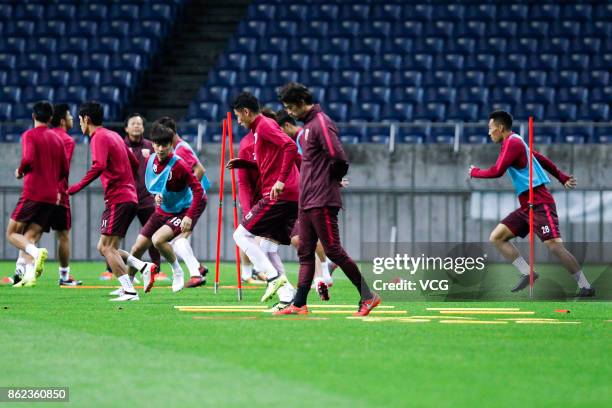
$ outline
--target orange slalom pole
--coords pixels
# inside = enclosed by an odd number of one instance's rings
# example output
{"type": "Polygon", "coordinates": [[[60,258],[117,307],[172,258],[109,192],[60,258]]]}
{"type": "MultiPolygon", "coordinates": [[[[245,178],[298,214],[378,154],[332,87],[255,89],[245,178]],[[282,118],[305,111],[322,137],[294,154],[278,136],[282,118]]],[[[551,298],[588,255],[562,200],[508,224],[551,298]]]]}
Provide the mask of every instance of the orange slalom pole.
{"type": "Polygon", "coordinates": [[[214,286],[214,294],[218,293],[219,285],[220,263],[221,236],[222,226],[222,219],[223,213],[222,209],[224,188],[224,179],[225,157],[226,148],[227,126],[226,120],[223,120],[222,131],[222,144],[221,148],[220,171],[219,199],[218,214],[217,242],[216,253],[215,279],[214,286]]]}
{"type": "MultiPolygon", "coordinates": [[[[235,231],[238,227],[237,197],[236,188],[236,182],[235,169],[231,168],[231,173],[232,193],[233,205],[234,229],[235,231]]],[[[237,244],[235,246],[237,281],[238,300],[242,301],[242,286],[241,277],[240,254],[240,250],[237,244]]],[[[232,119],[231,112],[227,112],[227,120],[226,118],[230,156],[230,160],[234,158],[233,138],[232,119]]]]}
{"type": "Polygon", "coordinates": [[[530,268],[530,274],[529,279],[530,289],[529,293],[531,298],[533,297],[534,275],[535,249],[534,242],[534,212],[533,181],[533,155],[534,119],[532,115],[529,118],[529,230],[530,252],[529,262],[530,268]]]}

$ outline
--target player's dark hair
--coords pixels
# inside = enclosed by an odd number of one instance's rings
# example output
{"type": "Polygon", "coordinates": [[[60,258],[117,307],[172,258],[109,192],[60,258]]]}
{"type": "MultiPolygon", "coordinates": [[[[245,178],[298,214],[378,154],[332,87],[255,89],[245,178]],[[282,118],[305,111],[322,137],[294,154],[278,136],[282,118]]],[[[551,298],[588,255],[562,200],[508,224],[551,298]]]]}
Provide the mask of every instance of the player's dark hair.
{"type": "Polygon", "coordinates": [[[497,110],[490,114],[489,119],[502,126],[506,130],[512,130],[513,119],[512,115],[509,113],[501,110],[497,110]]]}
{"type": "Polygon", "coordinates": [[[135,117],[140,117],[143,123],[143,127],[144,127],[146,123],[146,119],[145,118],[142,114],[138,113],[133,113],[128,116],[127,117],[124,122],[124,128],[127,128],[128,124],[130,120],[131,119],[135,117]]]}
{"type": "Polygon", "coordinates": [[[260,113],[260,108],[258,99],[252,94],[248,92],[242,92],[235,98],[230,107],[235,110],[244,109],[248,109],[254,113],[260,113]]]}
{"type": "Polygon", "coordinates": [[[262,115],[272,119],[276,121],[277,120],[277,116],[275,111],[272,109],[268,107],[262,107],[260,111],[262,115]]]}
{"type": "Polygon", "coordinates": [[[171,128],[160,123],[157,120],[153,125],[151,129],[150,136],[151,141],[156,144],[164,146],[171,144],[175,133],[171,128]]]}
{"type": "Polygon", "coordinates": [[[277,123],[282,127],[287,123],[288,123],[294,126],[298,124],[297,123],[294,118],[289,115],[286,110],[280,110],[277,114],[277,123]]]}
{"type": "Polygon", "coordinates": [[[51,125],[54,127],[59,127],[61,124],[61,120],[66,119],[66,114],[70,111],[70,107],[68,104],[64,103],[58,103],[60,104],[55,104],[53,107],[53,114],[51,120],[51,125]]]}
{"type": "Polygon", "coordinates": [[[90,117],[91,123],[95,126],[101,126],[103,121],[104,115],[104,110],[101,104],[95,101],[90,101],[84,103],[80,106],[78,115],[81,117],[90,117]]]}
{"type": "Polygon", "coordinates": [[[48,123],[53,115],[53,107],[50,102],[46,101],[39,101],[34,104],[32,112],[36,121],[44,123],[48,123]]]}
{"type": "Polygon", "coordinates": [[[281,87],[278,93],[278,99],[283,103],[300,105],[303,104],[309,105],[313,104],[313,96],[309,89],[302,84],[294,82],[290,82],[281,87]]]}
{"type": "Polygon", "coordinates": [[[158,123],[169,128],[175,133],[177,132],[176,122],[173,118],[166,116],[160,118],[154,123],[158,123]]]}

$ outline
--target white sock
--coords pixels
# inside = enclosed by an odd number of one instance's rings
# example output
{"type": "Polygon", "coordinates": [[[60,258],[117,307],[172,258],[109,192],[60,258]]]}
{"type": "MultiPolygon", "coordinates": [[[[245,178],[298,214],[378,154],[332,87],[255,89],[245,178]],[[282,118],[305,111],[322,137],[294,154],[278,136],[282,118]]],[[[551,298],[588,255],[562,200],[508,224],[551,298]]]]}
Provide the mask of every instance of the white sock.
{"type": "Polygon", "coordinates": [[[519,271],[521,274],[525,275],[529,275],[530,273],[530,269],[529,265],[523,257],[519,255],[519,257],[515,259],[512,263],[519,271]]]}
{"type": "Polygon", "coordinates": [[[581,270],[573,274],[572,274],[578,285],[578,287],[582,289],[583,288],[590,289],[590,284],[586,278],[582,270],[581,270]]]}
{"type": "Polygon", "coordinates": [[[25,272],[23,278],[25,280],[31,280],[35,279],[35,267],[34,263],[29,263],[25,265],[25,272]]]}
{"type": "Polygon", "coordinates": [[[326,257],[326,260],[321,262],[322,279],[326,282],[331,282],[332,278],[329,271],[329,261],[326,257]]]}
{"type": "Polygon", "coordinates": [[[295,295],[295,290],[291,283],[287,282],[285,285],[281,286],[277,292],[280,301],[284,303],[291,303],[295,295]]]}
{"type": "Polygon", "coordinates": [[[61,267],[60,265],[59,269],[59,273],[60,279],[64,280],[68,280],[69,279],[70,267],[61,267]]]}
{"type": "Polygon", "coordinates": [[[22,257],[18,257],[16,264],[15,271],[18,276],[23,277],[25,273],[26,264],[26,260],[22,257]]]}
{"type": "Polygon", "coordinates": [[[199,268],[200,264],[193,252],[193,250],[189,242],[186,238],[177,238],[172,245],[175,252],[185,263],[189,271],[191,277],[200,276],[199,268]]]}
{"type": "Polygon", "coordinates": [[[145,267],[146,263],[135,257],[130,254],[127,259],[127,265],[134,268],[138,271],[140,271],[145,267]]]}
{"type": "Polygon", "coordinates": [[[121,275],[118,279],[124,291],[124,292],[135,293],[136,293],[136,291],[134,287],[130,278],[129,274],[123,274],[125,275],[121,275]]]}
{"type": "Polygon", "coordinates": [[[241,225],[239,225],[233,235],[233,237],[237,245],[244,251],[258,271],[265,273],[267,279],[271,279],[280,275],[274,267],[266,255],[257,243],[256,243],[254,235],[252,234],[241,225]]]}
{"type": "Polygon", "coordinates": [[[252,278],[253,267],[251,264],[247,264],[243,263],[241,266],[241,278],[244,282],[245,281],[249,279],[252,278]]]}
{"type": "Polygon", "coordinates": [[[33,244],[28,244],[25,249],[25,252],[31,256],[36,259],[38,255],[38,248],[33,244]]]}
{"type": "Polygon", "coordinates": [[[173,272],[173,274],[178,274],[182,275],[184,273],[177,258],[175,261],[171,263],[171,267],[173,272]]]}

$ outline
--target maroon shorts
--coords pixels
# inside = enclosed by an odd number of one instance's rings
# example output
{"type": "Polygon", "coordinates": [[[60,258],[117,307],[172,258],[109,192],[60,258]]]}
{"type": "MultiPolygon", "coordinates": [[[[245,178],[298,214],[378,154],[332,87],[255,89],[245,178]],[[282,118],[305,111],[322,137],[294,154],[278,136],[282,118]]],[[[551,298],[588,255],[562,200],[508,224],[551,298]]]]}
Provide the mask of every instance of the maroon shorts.
{"type": "MultiPolygon", "coordinates": [[[[555,203],[550,204],[539,204],[534,206],[534,231],[541,241],[545,241],[556,238],[560,238],[559,223],[555,203]]],[[[511,213],[500,222],[508,227],[512,232],[516,236],[524,238],[529,232],[529,209],[519,208],[511,213]]]]}
{"type": "Polygon", "coordinates": [[[62,205],[57,205],[50,219],[50,226],[52,230],[59,231],[67,231],[71,229],[71,212],[70,208],[62,205]]]}
{"type": "Polygon", "coordinates": [[[56,205],[48,203],[33,201],[26,199],[21,196],[10,218],[18,222],[30,224],[36,224],[42,227],[43,232],[50,232],[50,224],[53,213],[56,207],[56,205]]]}
{"type": "MultiPolygon", "coordinates": [[[[181,223],[183,218],[186,214],[188,210],[185,210],[180,213],[173,215],[164,215],[156,212],[151,215],[145,225],[141,228],[140,235],[150,239],[152,238],[156,231],[165,225],[169,226],[172,230],[175,237],[181,234],[181,223]]],[[[193,232],[198,220],[206,207],[207,201],[205,196],[192,219],[192,224],[191,229],[193,232]]]]}
{"type": "Polygon", "coordinates": [[[100,232],[102,235],[113,236],[118,236],[124,239],[130,224],[136,215],[138,204],[131,202],[125,202],[109,205],[107,205],[103,213],[100,228],[100,232]]]}
{"type": "Polygon", "coordinates": [[[297,218],[298,208],[298,203],[293,201],[282,201],[278,200],[272,201],[268,198],[263,198],[241,219],[241,225],[252,234],[258,236],[271,239],[285,245],[290,245],[291,233],[297,218]]]}
{"type": "Polygon", "coordinates": [[[299,227],[300,223],[298,218],[295,222],[290,234],[291,239],[292,238],[296,236],[299,236],[299,227]]]}

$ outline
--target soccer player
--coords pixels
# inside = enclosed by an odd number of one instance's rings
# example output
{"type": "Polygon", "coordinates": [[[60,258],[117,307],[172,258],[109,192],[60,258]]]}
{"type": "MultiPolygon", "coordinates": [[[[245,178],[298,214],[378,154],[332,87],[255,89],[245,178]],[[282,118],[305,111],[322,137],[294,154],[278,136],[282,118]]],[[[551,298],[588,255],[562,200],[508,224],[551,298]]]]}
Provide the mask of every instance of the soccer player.
{"type": "Polygon", "coordinates": [[[260,111],[259,102],[255,96],[247,92],[243,92],[236,97],[232,104],[232,108],[240,124],[253,133],[253,159],[235,158],[228,162],[227,168],[235,168],[256,167],[259,174],[259,182],[261,198],[242,218],[241,223],[233,234],[235,242],[247,255],[257,270],[265,274],[268,285],[260,301],[265,302],[282,288],[279,297],[283,304],[278,306],[286,307],[293,296],[293,288],[285,276],[283,264],[278,255],[278,244],[288,245],[290,241],[290,233],[297,215],[298,185],[299,174],[296,165],[297,149],[294,142],[283,132],[275,121],[262,115],[260,111]],[[258,246],[254,237],[261,236],[261,241],[258,246]]]}
{"type": "Polygon", "coordinates": [[[172,141],[175,134],[173,130],[157,122],[152,126],[151,135],[155,155],[150,157],[147,161],[144,177],[146,187],[149,193],[161,195],[161,202],[142,229],[130,253],[120,251],[122,256],[131,268],[142,271],[145,288],[145,292],[149,292],[153,286],[154,280],[146,263],[138,259],[146,249],[153,245],[160,251],[171,265],[173,272],[172,290],[176,293],[184,288],[184,274],[170,242],[177,236],[188,231],[192,231],[205,208],[207,200],[204,190],[188,165],[182,158],[173,153],[172,141]]]}
{"type": "MultiPolygon", "coordinates": [[[[314,286],[322,300],[329,301],[329,292],[328,288],[333,285],[333,280],[330,274],[329,267],[329,261],[319,240],[316,247],[315,270],[314,286]]],[[[297,126],[297,122],[284,110],[277,112],[277,122],[284,132],[294,140],[297,146],[301,164],[302,149],[301,146],[301,138],[304,133],[304,129],[297,126]]],[[[291,244],[297,249],[299,246],[299,223],[297,221],[291,234],[291,244]]]]}
{"type": "Polygon", "coordinates": [[[289,114],[304,123],[304,129],[302,165],[300,171],[300,197],[299,206],[300,244],[298,250],[300,266],[297,293],[290,307],[275,313],[279,315],[290,314],[308,314],[307,297],[313,281],[315,269],[315,253],[317,240],[320,240],[327,256],[340,267],[359,292],[360,298],[358,310],[354,315],[363,316],[368,315],[372,309],[380,304],[380,297],[369,289],[355,262],[350,258],[341,245],[340,241],[337,216],[342,204],[340,191],[341,181],[348,171],[348,162],[340,142],[336,125],[322,110],[318,104],[314,104],[312,93],[302,84],[292,82],[283,86],[279,92],[279,99],[289,114]]]}
{"type": "MultiPolygon", "coordinates": [[[[69,194],[68,196],[69,175],[67,174],[61,181],[59,186],[60,194],[60,203],[56,208],[51,220],[50,227],[55,231],[58,244],[59,276],[59,286],[74,286],[81,285],[82,282],[74,279],[70,274],[69,259],[70,261],[70,239],[69,234],[71,227],[71,212],[69,194]]],[[[73,118],[68,104],[60,103],[53,106],[53,115],[51,121],[52,129],[62,141],[68,165],[70,166],[75,147],[75,140],[67,133],[73,126],[73,118]]]]}
{"type": "Polygon", "coordinates": [[[6,234],[7,241],[21,251],[25,266],[24,277],[13,287],[29,287],[35,285],[37,279],[43,271],[48,252],[46,248],[38,248],[35,244],[43,233],[49,231],[51,219],[59,202],[60,193],[59,189],[60,181],[68,177],[69,167],[61,140],[55,133],[48,128],[48,124],[53,114],[53,107],[48,101],[34,103],[32,117],[35,127],[23,133],[22,138],[22,158],[19,166],[15,171],[15,178],[24,180],[23,191],[9,221],[6,234]]]}
{"type": "MultiPolygon", "coordinates": [[[[498,178],[507,172],[511,180],[520,203],[520,207],[503,219],[491,233],[490,240],[504,257],[518,269],[521,275],[518,282],[510,291],[517,292],[528,286],[530,267],[510,240],[517,236],[524,237],[529,233],[529,149],[523,138],[512,131],[513,117],[506,111],[495,111],[489,115],[488,129],[491,139],[496,143],[501,143],[501,152],[495,164],[486,170],[470,165],[469,174],[471,178],[498,178]]],[[[565,248],[560,233],[554,198],[546,187],[550,180],[544,170],[551,174],[568,189],[576,188],[576,180],[574,176],[565,174],[549,159],[538,152],[533,151],[533,188],[534,200],[533,204],[535,232],[548,249],[558,257],[564,266],[577,282],[579,289],[577,297],[593,297],[596,291],[591,287],[575,257],[565,248]]],[[[538,274],[534,272],[534,279],[539,278],[538,274]]]]}
{"type": "Polygon", "coordinates": [[[120,135],[103,127],[103,108],[99,103],[93,101],[82,104],[79,110],[80,127],[84,135],[89,136],[93,165],[82,179],[67,190],[70,195],[76,194],[100,176],[104,191],[105,209],[102,215],[100,230],[101,236],[97,246],[99,251],[111,268],[113,273],[118,279],[123,290],[122,294],[110,301],[134,301],[140,299],[127,272],[127,267],[120,255],[118,247],[137,211],[138,201],[134,176],[138,169],[138,160],[126,145],[120,135]]]}
{"type": "MultiPolygon", "coordinates": [[[[172,245],[175,252],[186,264],[190,274],[190,279],[184,287],[195,288],[206,284],[206,276],[209,270],[199,262],[195,256],[189,240],[191,233],[190,229],[178,235],[173,241],[172,245]]],[[[191,170],[195,176],[201,183],[205,191],[211,186],[205,174],[206,170],[198,158],[191,146],[178,135],[175,120],[169,117],[163,117],[156,121],[174,131],[173,143],[174,154],[180,157],[191,170]]]]}

